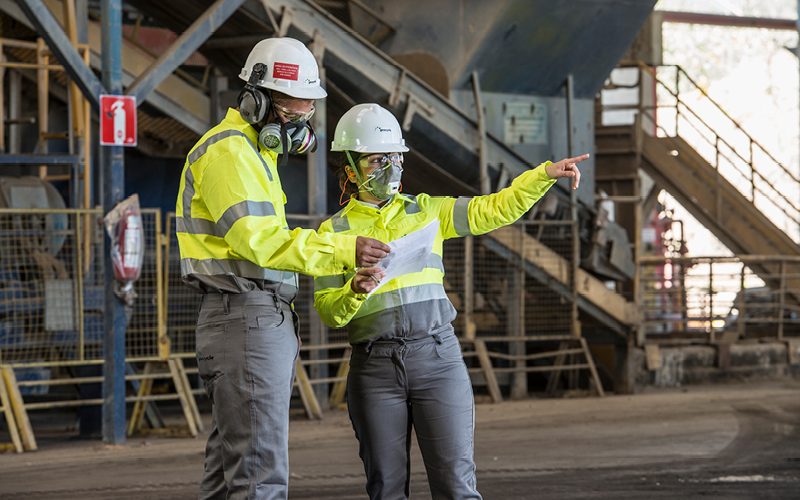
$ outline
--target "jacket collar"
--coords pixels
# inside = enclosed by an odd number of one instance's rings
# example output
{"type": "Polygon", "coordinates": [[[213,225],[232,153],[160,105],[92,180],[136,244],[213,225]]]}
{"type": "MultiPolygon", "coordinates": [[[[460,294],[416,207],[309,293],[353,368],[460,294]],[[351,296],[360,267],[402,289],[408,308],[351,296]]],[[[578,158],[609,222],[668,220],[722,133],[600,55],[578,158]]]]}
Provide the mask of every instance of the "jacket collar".
{"type": "MultiPolygon", "coordinates": [[[[374,207],[358,200],[355,195],[354,195],[342,211],[342,215],[345,215],[352,210],[373,214],[375,209],[374,207]]],[[[381,212],[386,213],[391,209],[391,207],[399,203],[403,203],[407,201],[413,201],[406,195],[402,193],[396,193],[383,207],[379,208],[381,212]]]]}

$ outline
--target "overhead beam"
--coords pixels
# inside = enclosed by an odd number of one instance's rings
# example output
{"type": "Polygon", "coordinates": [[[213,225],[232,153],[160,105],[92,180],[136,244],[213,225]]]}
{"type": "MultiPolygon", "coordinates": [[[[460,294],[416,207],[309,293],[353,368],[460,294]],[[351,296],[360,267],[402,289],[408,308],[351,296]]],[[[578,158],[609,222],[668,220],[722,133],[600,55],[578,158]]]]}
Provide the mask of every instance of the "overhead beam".
{"type": "Polygon", "coordinates": [[[136,102],[141,103],[162,82],[169,76],[219,28],[241,5],[246,0],[218,0],[205,11],[161,56],[129,86],[125,94],[136,97],[136,102]]]}
{"type": "Polygon", "coordinates": [[[797,31],[798,29],[796,20],[790,19],[765,18],[721,15],[687,12],[665,11],[655,11],[662,14],[664,22],[676,23],[695,24],[735,27],[743,27],[767,29],[797,31]]]}
{"type": "Polygon", "coordinates": [[[213,50],[224,49],[246,47],[250,48],[267,37],[266,33],[258,35],[243,35],[231,36],[217,37],[207,41],[201,46],[205,49],[213,50]]]}
{"type": "Polygon", "coordinates": [[[49,10],[42,0],[16,0],[17,4],[33,25],[38,34],[42,37],[56,58],[65,69],[72,80],[77,84],[85,98],[89,101],[95,112],[99,112],[99,95],[106,93],[106,89],[90,68],[84,63],[83,59],[68,38],[60,24],[49,10]]]}

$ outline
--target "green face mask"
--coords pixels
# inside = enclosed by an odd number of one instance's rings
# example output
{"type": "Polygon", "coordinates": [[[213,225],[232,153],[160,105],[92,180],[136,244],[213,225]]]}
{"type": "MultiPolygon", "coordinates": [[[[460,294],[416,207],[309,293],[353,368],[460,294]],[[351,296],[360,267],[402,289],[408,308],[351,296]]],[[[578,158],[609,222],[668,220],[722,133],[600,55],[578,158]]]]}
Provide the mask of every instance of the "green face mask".
{"type": "Polygon", "coordinates": [[[402,165],[404,156],[400,153],[386,154],[381,157],[375,157],[375,154],[368,154],[360,158],[358,162],[354,162],[349,151],[345,152],[357,178],[359,191],[368,192],[377,199],[383,201],[387,200],[393,195],[399,192],[403,169],[402,165]],[[361,163],[361,161],[371,159],[370,164],[376,163],[379,165],[363,180],[355,163],[361,163]]]}

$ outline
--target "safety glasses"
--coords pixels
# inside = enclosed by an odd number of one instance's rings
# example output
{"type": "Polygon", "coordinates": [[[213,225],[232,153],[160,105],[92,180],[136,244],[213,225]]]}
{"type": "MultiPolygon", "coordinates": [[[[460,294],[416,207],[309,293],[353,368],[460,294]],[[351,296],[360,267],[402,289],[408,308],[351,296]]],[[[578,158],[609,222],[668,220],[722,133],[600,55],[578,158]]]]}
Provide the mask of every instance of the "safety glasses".
{"type": "Polygon", "coordinates": [[[373,168],[374,170],[387,168],[390,164],[394,164],[402,170],[402,166],[404,159],[402,153],[392,153],[390,154],[367,154],[358,159],[359,162],[364,160],[367,167],[373,168]]]}
{"type": "Polygon", "coordinates": [[[307,112],[297,111],[290,110],[274,102],[272,103],[276,113],[283,119],[287,122],[293,122],[295,123],[308,120],[314,115],[315,109],[312,105],[311,109],[307,112]]]}

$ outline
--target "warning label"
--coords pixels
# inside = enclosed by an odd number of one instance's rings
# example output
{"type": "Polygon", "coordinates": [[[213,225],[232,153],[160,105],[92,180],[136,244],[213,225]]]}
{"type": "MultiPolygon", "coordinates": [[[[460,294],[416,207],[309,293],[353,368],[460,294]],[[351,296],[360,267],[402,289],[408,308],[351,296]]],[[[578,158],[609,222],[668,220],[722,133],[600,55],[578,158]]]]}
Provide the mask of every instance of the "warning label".
{"type": "Polygon", "coordinates": [[[297,81],[299,73],[299,65],[294,64],[280,63],[275,63],[273,70],[273,78],[278,78],[297,81]]]}

